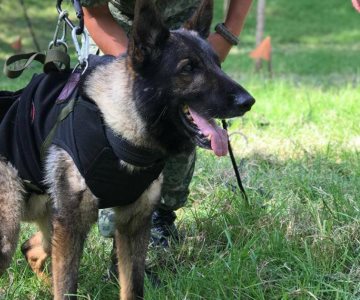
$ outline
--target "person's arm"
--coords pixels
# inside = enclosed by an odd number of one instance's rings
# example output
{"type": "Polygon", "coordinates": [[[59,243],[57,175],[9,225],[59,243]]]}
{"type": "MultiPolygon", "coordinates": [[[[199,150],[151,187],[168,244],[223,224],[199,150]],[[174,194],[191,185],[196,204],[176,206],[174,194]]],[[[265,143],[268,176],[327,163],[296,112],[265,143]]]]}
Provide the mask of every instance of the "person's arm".
{"type": "MultiPolygon", "coordinates": [[[[242,30],[246,17],[252,3],[252,0],[231,0],[229,6],[228,12],[225,21],[225,25],[230,32],[236,36],[238,36],[242,30]]],[[[214,49],[219,56],[221,63],[225,60],[232,46],[231,44],[218,33],[213,33],[209,36],[208,40],[214,49]]]]}
{"type": "Polygon", "coordinates": [[[103,53],[112,55],[117,56],[127,51],[128,40],[127,36],[125,32],[112,16],[110,12],[107,4],[103,4],[98,6],[92,7],[83,7],[85,25],[90,34],[90,35],[95,42],[103,53]]]}

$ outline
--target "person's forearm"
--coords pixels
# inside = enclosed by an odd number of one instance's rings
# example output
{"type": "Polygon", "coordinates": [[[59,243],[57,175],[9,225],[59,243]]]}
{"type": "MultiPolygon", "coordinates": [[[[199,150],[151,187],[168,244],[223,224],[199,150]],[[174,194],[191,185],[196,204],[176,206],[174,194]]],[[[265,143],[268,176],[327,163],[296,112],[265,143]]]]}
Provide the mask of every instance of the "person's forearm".
{"type": "Polygon", "coordinates": [[[228,12],[225,21],[225,25],[235,36],[239,36],[242,30],[247,15],[252,3],[252,0],[231,0],[229,6],[228,12]]]}
{"type": "Polygon", "coordinates": [[[107,4],[103,5],[90,8],[86,7],[83,8],[84,14],[85,25],[91,36],[100,49],[104,54],[109,54],[117,56],[123,53],[127,50],[128,39],[125,32],[114,19],[111,14],[108,8],[107,4]]]}
{"type": "MultiPolygon", "coordinates": [[[[228,12],[225,21],[225,25],[231,33],[232,33],[236,36],[239,36],[245,22],[246,16],[251,6],[252,0],[231,0],[229,6],[228,12]]],[[[217,33],[214,33],[209,36],[208,40],[219,57],[220,61],[223,62],[227,56],[232,46],[233,45],[224,38],[224,37],[217,33]]]]}

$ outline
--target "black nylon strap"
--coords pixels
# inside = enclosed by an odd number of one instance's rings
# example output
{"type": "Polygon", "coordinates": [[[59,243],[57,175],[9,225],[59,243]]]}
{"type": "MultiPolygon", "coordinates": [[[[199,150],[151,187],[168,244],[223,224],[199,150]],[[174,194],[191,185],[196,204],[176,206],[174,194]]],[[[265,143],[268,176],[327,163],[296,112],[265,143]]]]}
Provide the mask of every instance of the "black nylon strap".
{"type": "MultiPolygon", "coordinates": [[[[232,164],[236,177],[238,185],[244,200],[247,207],[249,207],[249,201],[245,190],[243,186],[239,172],[234,155],[232,149],[231,144],[229,138],[228,141],[228,148],[230,157],[232,164]]],[[[224,120],[222,120],[222,125],[225,130],[227,130],[228,126],[226,121],[224,120]]]]}
{"type": "Polygon", "coordinates": [[[144,148],[137,147],[131,144],[127,141],[121,137],[116,135],[109,127],[106,127],[105,132],[108,140],[116,156],[122,160],[126,162],[135,166],[142,167],[149,167],[159,162],[163,162],[165,157],[161,153],[152,151],[148,149],[144,148]]]}

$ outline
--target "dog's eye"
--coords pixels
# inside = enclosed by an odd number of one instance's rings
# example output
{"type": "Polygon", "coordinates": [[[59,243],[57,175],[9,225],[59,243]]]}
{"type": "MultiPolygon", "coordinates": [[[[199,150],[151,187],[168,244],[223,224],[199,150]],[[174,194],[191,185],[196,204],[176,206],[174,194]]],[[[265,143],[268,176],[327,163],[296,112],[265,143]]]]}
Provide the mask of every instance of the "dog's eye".
{"type": "Polygon", "coordinates": [[[185,65],[182,69],[183,72],[191,72],[193,70],[193,66],[190,62],[189,64],[185,65]]]}
{"type": "Polygon", "coordinates": [[[183,73],[188,73],[193,71],[194,67],[194,66],[193,62],[189,59],[186,59],[182,60],[178,63],[177,68],[178,72],[183,73]]]}

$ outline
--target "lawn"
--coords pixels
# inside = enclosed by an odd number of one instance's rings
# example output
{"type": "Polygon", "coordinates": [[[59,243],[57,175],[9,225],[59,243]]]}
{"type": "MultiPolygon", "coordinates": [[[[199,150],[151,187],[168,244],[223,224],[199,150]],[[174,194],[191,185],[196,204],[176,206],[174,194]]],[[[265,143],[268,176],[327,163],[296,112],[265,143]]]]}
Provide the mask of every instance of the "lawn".
{"type": "MultiPolygon", "coordinates": [[[[251,205],[248,209],[236,188],[236,181],[228,158],[218,159],[206,151],[200,149],[187,207],[179,210],[177,223],[183,240],[165,253],[151,253],[161,285],[155,288],[147,279],[146,286],[146,299],[342,299],[360,299],[360,91],[360,17],[351,6],[351,1],[337,0],[320,1],[308,0],[294,1],[267,1],[266,34],[272,37],[274,74],[271,80],[265,70],[255,75],[253,63],[248,55],[254,45],[256,4],[252,9],[241,39],[241,46],[232,50],[223,68],[251,92],[257,101],[251,112],[241,119],[231,121],[231,139],[251,205]]],[[[117,282],[103,282],[102,277],[108,265],[111,242],[100,237],[95,225],[85,247],[80,273],[79,299],[116,299],[119,288],[117,282]]],[[[6,275],[0,278],[0,299],[51,299],[50,289],[31,273],[19,249],[6,275]]],[[[26,33],[17,3],[4,0],[0,4],[0,60],[12,53],[8,43],[18,36],[26,33]]],[[[46,47],[55,25],[56,15],[49,3],[32,0],[26,2],[33,5],[28,14],[38,17],[33,21],[42,46],[46,47]]],[[[20,88],[36,68],[19,80],[9,80],[1,76],[0,87],[20,88]]],[[[25,241],[35,229],[24,224],[20,242],[25,241]]],[[[221,19],[222,1],[217,0],[216,21],[221,19]]],[[[31,40],[24,40],[26,50],[31,50],[31,40]]]]}

